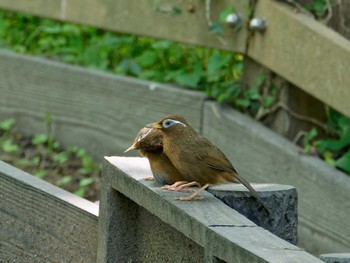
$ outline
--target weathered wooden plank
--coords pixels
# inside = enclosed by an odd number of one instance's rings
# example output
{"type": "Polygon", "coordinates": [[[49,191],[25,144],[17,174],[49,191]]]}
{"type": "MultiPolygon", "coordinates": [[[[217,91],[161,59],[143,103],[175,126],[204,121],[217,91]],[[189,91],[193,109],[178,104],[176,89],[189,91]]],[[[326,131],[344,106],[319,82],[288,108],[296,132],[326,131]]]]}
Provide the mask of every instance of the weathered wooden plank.
{"type": "MultiPolygon", "coordinates": [[[[104,169],[103,179],[104,183],[102,193],[104,193],[100,203],[99,236],[99,249],[98,262],[118,262],[118,253],[110,250],[111,254],[106,255],[108,243],[113,244],[120,243],[124,245],[123,236],[118,237],[110,231],[117,222],[128,221],[128,216],[135,221],[135,215],[126,206],[122,207],[118,195],[123,195],[135,204],[141,206],[162,221],[168,224],[170,228],[175,229],[205,249],[205,262],[211,262],[210,257],[214,256],[226,262],[321,262],[321,261],[295,246],[277,237],[257,226],[234,210],[229,208],[220,201],[207,192],[203,193],[204,199],[199,202],[184,202],[175,200],[175,196],[185,194],[162,190],[157,182],[146,181],[141,179],[151,176],[151,172],[147,160],[142,158],[108,157],[104,169]],[[114,213],[113,217],[108,217],[107,210],[113,210],[114,204],[118,205],[118,213],[114,213]]],[[[132,256],[138,254],[137,239],[127,239],[135,245],[132,256]]],[[[169,249],[170,256],[178,251],[176,246],[169,249]]],[[[145,262],[150,262],[157,259],[150,256],[145,262]]],[[[147,251],[143,251],[140,256],[147,255],[147,251]]]]}
{"type": "Polygon", "coordinates": [[[16,11],[27,12],[37,15],[57,19],[61,18],[62,11],[64,7],[64,2],[67,0],[49,0],[51,1],[43,0],[33,0],[29,1],[25,0],[18,0],[14,1],[10,0],[0,0],[0,8],[16,11]]]}
{"type": "MultiPolygon", "coordinates": [[[[201,123],[201,110],[205,95],[199,92],[173,88],[169,86],[95,71],[53,62],[48,60],[4,52],[0,52],[0,118],[15,116],[18,121],[18,129],[29,134],[40,132],[45,132],[44,116],[46,112],[50,111],[53,119],[53,136],[65,145],[76,145],[84,147],[98,159],[107,154],[122,154],[131,143],[139,130],[146,124],[154,121],[165,115],[176,113],[182,114],[188,118],[198,131],[201,123]]],[[[132,154],[137,155],[136,151],[132,154]]]]}
{"type": "Polygon", "coordinates": [[[227,107],[221,107],[214,103],[207,102],[204,109],[203,134],[217,145],[224,151],[240,173],[252,182],[289,184],[296,187],[299,195],[299,245],[312,253],[317,255],[321,253],[340,252],[349,250],[350,238],[350,227],[344,227],[349,225],[350,203],[343,200],[348,200],[350,189],[350,178],[344,174],[334,169],[319,159],[302,154],[300,148],[249,118],[234,110],[227,107]]]}
{"type": "MultiPolygon", "coordinates": [[[[0,7],[18,11],[24,11],[38,15],[89,25],[114,31],[140,35],[144,35],[173,40],[187,43],[232,50],[243,53],[245,51],[247,32],[246,28],[242,28],[239,32],[234,32],[228,28],[222,36],[209,33],[206,15],[205,1],[200,0],[172,1],[168,0],[164,1],[114,0],[115,1],[105,0],[66,0],[44,1],[40,0],[20,1],[0,0],[0,7]],[[172,11],[174,7],[180,12],[176,16],[172,11]],[[56,5],[60,5],[55,9],[49,9],[56,5]],[[42,2],[46,3],[41,6],[42,2]],[[81,8],[83,3],[84,8],[81,8]]],[[[218,20],[220,12],[231,5],[243,17],[247,18],[249,10],[247,1],[221,0],[211,4],[210,9],[211,20],[218,20]]]]}
{"type": "Polygon", "coordinates": [[[95,262],[96,258],[97,240],[96,232],[98,211],[98,206],[52,185],[23,172],[5,163],[0,161],[0,253],[2,262],[95,262]]]}
{"type": "Polygon", "coordinates": [[[288,80],[305,91],[348,116],[350,116],[350,89],[348,88],[350,81],[350,74],[348,74],[350,66],[350,42],[346,39],[331,29],[303,14],[295,12],[279,1],[269,0],[258,1],[254,14],[255,17],[264,17],[268,22],[268,28],[264,34],[256,33],[249,41],[248,55],[257,61],[288,80]]]}

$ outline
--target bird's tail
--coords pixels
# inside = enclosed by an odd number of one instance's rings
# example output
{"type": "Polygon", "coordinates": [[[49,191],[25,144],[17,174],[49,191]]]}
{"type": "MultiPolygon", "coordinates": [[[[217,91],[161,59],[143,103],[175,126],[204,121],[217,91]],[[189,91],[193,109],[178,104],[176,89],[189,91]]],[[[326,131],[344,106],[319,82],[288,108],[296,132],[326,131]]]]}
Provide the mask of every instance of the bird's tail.
{"type": "Polygon", "coordinates": [[[235,173],[235,175],[236,179],[246,187],[250,192],[262,205],[268,214],[270,214],[270,212],[268,208],[265,205],[261,198],[251,185],[242,177],[237,173],[235,173]]]}

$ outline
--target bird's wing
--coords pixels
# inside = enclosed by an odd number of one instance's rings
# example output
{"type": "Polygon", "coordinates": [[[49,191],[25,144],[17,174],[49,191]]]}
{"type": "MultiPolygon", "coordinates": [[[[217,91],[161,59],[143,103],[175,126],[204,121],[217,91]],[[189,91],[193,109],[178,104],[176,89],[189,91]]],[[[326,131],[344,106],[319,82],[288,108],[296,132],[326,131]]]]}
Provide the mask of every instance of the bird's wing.
{"type": "Polygon", "coordinates": [[[239,182],[243,184],[252,194],[252,195],[260,201],[260,198],[258,194],[244,178],[240,176],[231,163],[220,149],[213,145],[208,141],[206,139],[206,143],[210,143],[212,147],[206,147],[206,149],[208,149],[202,157],[203,160],[206,166],[211,168],[212,169],[222,172],[226,172],[232,174],[232,181],[235,182],[239,182]]]}
{"type": "Polygon", "coordinates": [[[233,173],[237,173],[237,172],[231,163],[220,149],[218,148],[209,141],[204,138],[203,138],[205,143],[210,147],[205,147],[205,151],[201,151],[201,156],[198,157],[202,159],[206,166],[218,171],[233,173]]]}

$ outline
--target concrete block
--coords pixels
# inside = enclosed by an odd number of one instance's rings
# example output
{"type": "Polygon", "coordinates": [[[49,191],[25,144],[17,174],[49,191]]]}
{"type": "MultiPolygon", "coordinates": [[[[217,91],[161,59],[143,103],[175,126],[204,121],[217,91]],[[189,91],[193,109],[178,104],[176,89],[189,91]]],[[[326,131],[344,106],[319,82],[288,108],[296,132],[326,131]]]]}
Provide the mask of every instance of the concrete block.
{"type": "Polygon", "coordinates": [[[294,187],[285,185],[269,184],[252,184],[252,186],[259,194],[270,213],[268,217],[262,206],[250,193],[242,184],[229,184],[217,186],[209,187],[208,191],[227,205],[236,210],[258,225],[285,240],[293,244],[297,244],[297,228],[298,224],[297,205],[297,192],[294,187]]]}
{"type": "Polygon", "coordinates": [[[328,263],[350,263],[350,253],[332,253],[330,254],[321,254],[320,257],[321,260],[328,263]]]}

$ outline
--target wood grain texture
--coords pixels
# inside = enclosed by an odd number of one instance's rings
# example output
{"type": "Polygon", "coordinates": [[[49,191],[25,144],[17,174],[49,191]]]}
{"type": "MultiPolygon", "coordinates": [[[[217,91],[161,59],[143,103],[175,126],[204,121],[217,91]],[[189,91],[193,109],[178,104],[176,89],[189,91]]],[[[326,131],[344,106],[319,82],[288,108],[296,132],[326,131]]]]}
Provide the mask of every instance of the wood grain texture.
{"type": "MultiPolygon", "coordinates": [[[[186,43],[231,50],[242,53],[245,51],[247,34],[247,29],[243,28],[237,32],[233,32],[229,27],[225,27],[225,32],[221,35],[210,33],[208,23],[206,18],[205,1],[199,0],[172,1],[170,0],[161,1],[117,0],[86,0],[82,2],[81,0],[57,0],[45,1],[41,0],[21,1],[0,0],[0,7],[17,11],[23,11],[46,17],[95,26],[104,29],[125,33],[169,39],[186,43]],[[176,15],[172,13],[173,7],[181,11],[176,15]],[[59,5],[55,10],[50,7],[59,5]]],[[[210,9],[211,21],[218,21],[220,12],[229,6],[233,6],[235,11],[239,13],[243,18],[247,19],[249,10],[247,1],[222,0],[211,4],[210,9]]]]}
{"type": "Polygon", "coordinates": [[[350,89],[348,88],[350,81],[350,75],[348,73],[350,66],[350,42],[346,39],[331,29],[314,20],[302,13],[294,12],[287,4],[278,3],[283,1],[268,0],[258,1],[254,14],[255,17],[264,17],[268,22],[268,28],[264,34],[255,34],[249,41],[249,48],[247,54],[255,60],[286,79],[303,90],[346,115],[350,117],[350,89]]]}
{"type": "Polygon", "coordinates": [[[287,184],[296,186],[299,197],[299,245],[314,254],[348,251],[350,242],[350,230],[348,216],[350,212],[350,205],[347,201],[350,193],[350,178],[344,174],[336,170],[317,158],[302,154],[300,148],[249,118],[227,107],[221,107],[214,103],[208,102],[204,109],[203,135],[221,148],[241,175],[246,177],[251,182],[287,184]]]}
{"type": "MultiPolygon", "coordinates": [[[[4,52],[0,51],[0,118],[12,116],[18,120],[17,128],[28,134],[34,134],[40,132],[45,132],[44,116],[47,111],[52,113],[54,137],[67,146],[75,145],[84,147],[97,158],[101,159],[103,155],[120,154],[132,143],[137,133],[145,124],[156,121],[165,115],[177,113],[187,117],[195,129],[199,130],[201,119],[201,109],[206,95],[199,92],[194,92],[154,83],[81,68],[53,62],[48,60],[4,52]]],[[[137,155],[136,151],[132,154],[137,155]]]]}
{"type": "Polygon", "coordinates": [[[14,1],[10,0],[0,0],[0,8],[11,10],[13,11],[26,12],[32,13],[32,14],[41,16],[46,17],[57,19],[61,18],[62,10],[63,6],[62,3],[67,0],[49,0],[51,1],[43,0],[33,0],[29,1],[25,0],[18,0],[14,1]]]}
{"type": "MultiPolygon", "coordinates": [[[[109,189],[114,189],[148,211],[204,248],[207,254],[229,262],[322,262],[316,258],[265,230],[257,226],[234,210],[229,208],[213,196],[207,192],[202,193],[205,198],[201,201],[185,202],[177,201],[174,197],[185,194],[162,190],[157,182],[146,181],[142,179],[149,176],[151,172],[146,159],[142,158],[108,157],[104,167],[104,188],[109,189]]],[[[104,210],[111,206],[111,202],[117,202],[112,198],[103,198],[100,205],[101,215],[106,215],[104,210]]],[[[102,217],[99,222],[101,234],[101,228],[105,227],[107,217],[102,217]]]]}
{"type": "Polygon", "coordinates": [[[94,204],[36,178],[0,161],[0,250],[1,260],[7,262],[95,262],[96,258],[97,238],[96,230],[97,226],[98,206],[94,204]]]}

